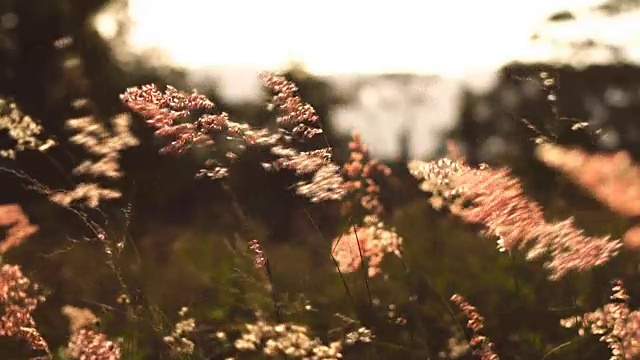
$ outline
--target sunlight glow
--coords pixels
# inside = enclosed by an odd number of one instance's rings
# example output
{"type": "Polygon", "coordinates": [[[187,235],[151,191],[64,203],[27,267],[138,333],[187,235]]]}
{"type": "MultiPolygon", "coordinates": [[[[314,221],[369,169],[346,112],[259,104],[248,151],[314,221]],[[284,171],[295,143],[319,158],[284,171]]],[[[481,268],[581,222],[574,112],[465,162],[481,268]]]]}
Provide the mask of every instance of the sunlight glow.
{"type": "Polygon", "coordinates": [[[390,2],[366,2],[351,0],[330,0],[304,3],[291,0],[272,0],[267,2],[248,0],[220,1],[192,0],[171,1],[165,0],[130,0],[130,13],[135,22],[129,40],[132,47],[137,49],[156,47],[163,48],[176,63],[189,68],[232,65],[268,69],[281,68],[293,59],[303,61],[309,71],[317,74],[399,72],[432,73],[448,76],[459,76],[470,71],[480,71],[496,68],[510,60],[540,56],[531,50],[530,36],[553,11],[576,7],[584,8],[600,2],[592,0],[522,0],[516,1],[494,0],[421,1],[397,0],[390,2]]]}

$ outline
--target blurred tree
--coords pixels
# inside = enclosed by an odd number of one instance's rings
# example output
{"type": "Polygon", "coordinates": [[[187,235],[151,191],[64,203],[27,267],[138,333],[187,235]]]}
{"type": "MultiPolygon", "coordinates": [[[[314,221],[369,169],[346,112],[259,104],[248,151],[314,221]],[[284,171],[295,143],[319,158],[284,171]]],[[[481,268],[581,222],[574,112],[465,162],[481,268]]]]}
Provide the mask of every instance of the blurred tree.
{"type": "MultiPolygon", "coordinates": [[[[606,0],[598,5],[591,8],[590,11],[608,16],[616,16],[632,11],[640,9],[640,0],[606,0]]],[[[562,10],[551,15],[548,19],[549,22],[559,22],[576,20],[576,18],[570,10],[562,10]]]]}
{"type": "MultiPolygon", "coordinates": [[[[618,62],[622,63],[628,61],[628,55],[624,47],[617,44],[609,43],[598,38],[597,34],[591,35],[584,35],[576,39],[566,40],[560,40],[552,36],[544,35],[545,31],[551,27],[570,27],[581,21],[581,14],[586,11],[577,12],[572,9],[565,9],[550,15],[540,29],[531,36],[532,41],[549,43],[561,49],[572,49],[575,56],[582,55],[588,57],[592,54],[597,51],[608,53],[612,62],[618,62]]],[[[607,0],[598,5],[590,8],[586,12],[601,18],[601,21],[610,21],[634,11],[640,9],[640,1],[636,0],[607,0]]]]}
{"type": "Polygon", "coordinates": [[[547,64],[515,64],[506,65],[499,73],[499,79],[494,88],[484,94],[475,94],[468,89],[464,98],[459,122],[451,135],[463,145],[469,159],[473,163],[486,162],[511,166],[518,173],[528,178],[541,190],[547,190],[554,185],[548,177],[550,173],[533,158],[532,151],[538,141],[552,141],[564,144],[579,145],[587,149],[604,151],[620,149],[629,150],[636,158],[640,158],[640,126],[635,120],[635,113],[640,110],[640,89],[637,84],[640,79],[640,68],[632,65],[596,65],[583,69],[578,69],[568,66],[554,66],[547,64]]]}
{"type": "MultiPolygon", "coordinates": [[[[581,14],[570,8],[553,13],[532,37],[533,41],[550,43],[556,47],[559,59],[536,63],[514,63],[506,65],[499,72],[498,82],[492,89],[482,94],[475,94],[470,90],[465,93],[458,127],[451,132],[466,148],[469,159],[474,163],[487,161],[512,166],[518,174],[523,176],[543,194],[551,196],[547,191],[554,187],[550,171],[541,166],[531,155],[536,142],[547,141],[577,145],[593,150],[608,150],[625,149],[631,151],[636,158],[640,157],[640,127],[633,118],[633,113],[640,109],[640,89],[637,85],[640,75],[640,69],[628,55],[625,45],[598,39],[589,34],[580,33],[577,37],[558,39],[552,30],[558,27],[571,27],[581,20],[581,14]]],[[[608,0],[588,10],[599,15],[603,21],[612,21],[616,17],[639,8],[640,2],[636,0],[608,0]]]]}

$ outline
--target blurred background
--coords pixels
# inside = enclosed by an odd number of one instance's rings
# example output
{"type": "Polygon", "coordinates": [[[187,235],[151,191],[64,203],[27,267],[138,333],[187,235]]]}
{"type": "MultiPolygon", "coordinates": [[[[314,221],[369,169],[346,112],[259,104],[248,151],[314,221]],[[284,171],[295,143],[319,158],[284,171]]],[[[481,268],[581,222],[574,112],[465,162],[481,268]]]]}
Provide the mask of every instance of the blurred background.
{"type": "MultiPolygon", "coordinates": [[[[582,338],[558,325],[559,318],[591,311],[607,301],[612,278],[624,278],[634,299],[640,299],[638,255],[625,252],[609,266],[551,283],[540,265],[496,252],[494,241],[480,238],[476,229],[432,208],[405,168],[407,160],[444,157],[447,140],[456,140],[469,162],[511,167],[522,179],[529,195],[544,205],[550,219],[572,217],[591,234],[621,236],[631,221],[614,215],[573,184],[537,162],[532,154],[537,136],[595,151],[628,150],[637,161],[640,157],[640,0],[397,1],[373,3],[347,0],[306,3],[298,1],[110,0],[0,0],[0,97],[13,100],[62,144],[47,154],[24,152],[15,160],[0,159],[2,169],[20,169],[51,188],[64,188],[80,153],[66,141],[65,121],[76,115],[70,102],[80,97],[92,99],[96,116],[106,120],[125,109],[118,97],[127,87],[153,83],[203,92],[236,121],[259,125],[270,121],[265,102],[269,95],[257,80],[258,71],[279,71],[298,84],[301,96],[316,108],[338,161],[346,160],[351,131],[360,132],[373,157],[386,162],[395,172],[381,190],[387,219],[405,239],[406,258],[385,262],[387,274],[366,283],[360,275],[346,278],[356,300],[345,300],[344,287],[328,255],[331,239],[349,225],[333,205],[311,204],[295,197],[288,187],[296,178],[290,173],[265,174],[251,158],[241,163],[229,182],[237,197],[231,200],[216,182],[192,180],[201,155],[163,156],[157,153],[162,144],[138,117],[132,128],[143,144],[126,152],[121,163],[127,175],[116,184],[126,196],[103,209],[109,232],[128,240],[118,264],[127,283],[155,321],[130,323],[117,299],[121,293],[98,245],[70,240],[84,237],[82,222],[25,187],[25,182],[5,171],[0,174],[2,203],[19,202],[41,231],[4,260],[19,263],[51,293],[36,316],[45,337],[58,346],[66,341],[66,325],[58,309],[67,303],[101,312],[106,333],[125,337],[133,358],[162,358],[161,341],[182,306],[190,306],[202,327],[200,342],[208,344],[208,333],[252,319],[254,311],[269,302],[247,257],[239,253],[236,240],[259,236],[271,260],[279,299],[293,307],[287,320],[306,321],[324,337],[335,312],[350,314],[378,331],[378,358],[453,358],[449,339],[461,334],[441,302],[456,292],[467,296],[486,317],[488,333],[505,359],[603,359],[607,349],[594,338],[582,338]],[[237,201],[251,220],[252,234],[228,211],[229,201],[237,201]],[[298,302],[313,304],[318,313],[296,311],[298,302]],[[377,305],[370,305],[368,287],[377,305]],[[398,326],[397,315],[408,321],[398,326]]],[[[211,345],[206,358],[226,358],[225,348],[211,345]]],[[[2,340],[0,348],[19,355],[21,345],[2,340]]],[[[352,358],[363,358],[356,348],[352,358]]]]}

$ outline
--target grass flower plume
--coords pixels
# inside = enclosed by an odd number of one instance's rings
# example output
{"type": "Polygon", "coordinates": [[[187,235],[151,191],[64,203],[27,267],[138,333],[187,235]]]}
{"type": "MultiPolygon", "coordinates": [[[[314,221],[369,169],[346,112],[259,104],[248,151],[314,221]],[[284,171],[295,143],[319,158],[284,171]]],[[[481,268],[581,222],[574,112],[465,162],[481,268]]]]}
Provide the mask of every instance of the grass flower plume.
{"type": "Polygon", "coordinates": [[[471,168],[461,161],[453,161],[445,158],[434,162],[413,161],[409,165],[410,172],[421,181],[421,189],[434,193],[450,206],[451,212],[469,223],[480,224],[484,226],[483,234],[499,239],[498,244],[501,250],[511,250],[527,248],[527,259],[532,260],[548,255],[545,265],[551,272],[550,276],[551,280],[558,280],[571,271],[583,271],[605,263],[618,254],[621,244],[620,240],[614,240],[607,236],[599,237],[585,235],[582,230],[576,227],[572,218],[557,222],[549,222],[545,220],[542,207],[525,195],[519,180],[511,175],[509,169],[492,169],[485,165],[477,169],[471,168]]]}

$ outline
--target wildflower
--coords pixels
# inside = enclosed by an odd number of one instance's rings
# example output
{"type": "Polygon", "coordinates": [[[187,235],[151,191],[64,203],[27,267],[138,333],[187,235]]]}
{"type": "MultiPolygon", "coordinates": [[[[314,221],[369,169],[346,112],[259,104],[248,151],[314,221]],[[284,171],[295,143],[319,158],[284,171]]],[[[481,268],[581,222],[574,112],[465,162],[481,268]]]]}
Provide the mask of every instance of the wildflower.
{"type": "Polygon", "coordinates": [[[56,192],[50,195],[50,200],[55,203],[65,206],[69,206],[74,202],[80,200],[84,200],[84,204],[93,208],[98,207],[101,201],[119,198],[122,194],[117,190],[103,188],[99,185],[95,183],[81,183],[71,190],[56,192]]]}
{"type": "Polygon", "coordinates": [[[578,327],[578,333],[582,336],[587,333],[596,335],[600,335],[600,341],[606,343],[612,353],[611,360],[616,360],[633,359],[640,355],[640,311],[631,311],[628,304],[628,297],[624,285],[621,281],[615,281],[612,290],[611,302],[600,309],[583,315],[566,318],[561,320],[561,325],[567,328],[578,327]]]}
{"type": "Polygon", "coordinates": [[[539,146],[536,150],[537,157],[548,166],[557,169],[590,192],[593,196],[619,214],[630,217],[640,216],[640,166],[634,164],[629,154],[625,152],[620,152],[613,154],[590,154],[578,149],[565,148],[557,145],[547,144],[539,146]]]}
{"type": "Polygon", "coordinates": [[[194,318],[185,318],[188,308],[182,307],[178,314],[183,319],[177,322],[171,334],[163,338],[163,340],[171,349],[174,354],[184,354],[189,355],[193,353],[195,349],[195,344],[186,337],[195,330],[196,324],[194,318]]]}
{"type": "Polygon", "coordinates": [[[44,296],[39,294],[39,287],[24,276],[19,266],[15,265],[4,264],[0,269],[0,309],[4,310],[0,321],[0,336],[18,337],[27,341],[34,350],[43,350],[49,353],[48,345],[37,330],[36,324],[31,314],[40,303],[44,302],[44,296]]]}
{"type": "Polygon", "coordinates": [[[333,163],[326,163],[314,173],[311,181],[301,181],[296,184],[296,193],[299,195],[304,196],[310,199],[310,201],[315,203],[330,200],[340,200],[346,195],[347,191],[345,188],[343,179],[339,173],[339,167],[333,163]]]}
{"type": "Polygon", "coordinates": [[[41,125],[29,116],[24,114],[15,103],[8,102],[4,99],[0,99],[0,130],[5,130],[8,135],[16,144],[11,148],[5,149],[0,149],[0,157],[14,159],[17,153],[25,150],[32,149],[44,151],[54,145],[55,143],[52,139],[42,140],[39,138],[43,129],[41,125]]]}
{"type": "Polygon", "coordinates": [[[291,169],[298,175],[311,175],[311,179],[299,181],[295,185],[297,194],[307,197],[313,202],[341,199],[344,195],[343,180],[338,173],[338,167],[331,162],[331,149],[325,148],[302,152],[290,147],[290,141],[295,138],[304,140],[322,132],[316,125],[318,119],[314,109],[295,94],[297,87],[282,77],[269,73],[262,73],[260,77],[266,86],[274,92],[272,102],[283,114],[277,118],[277,122],[280,128],[275,132],[265,129],[255,129],[248,125],[231,121],[225,112],[214,115],[206,113],[192,122],[181,121],[197,109],[211,111],[216,105],[195,90],[191,93],[184,92],[169,86],[162,93],[154,84],[128,88],[121,96],[121,100],[134,111],[145,117],[148,123],[156,129],[155,135],[172,138],[172,142],[160,150],[164,153],[183,153],[193,147],[207,147],[214,150],[216,135],[223,135],[232,145],[230,150],[225,150],[222,158],[209,158],[195,176],[217,179],[229,176],[228,166],[249,146],[269,146],[271,153],[277,156],[277,160],[261,163],[266,170],[291,169]]]}
{"type": "Polygon", "coordinates": [[[67,347],[65,351],[65,355],[73,359],[84,360],[118,360],[121,358],[120,341],[109,341],[106,335],[96,331],[95,328],[99,321],[90,309],[83,308],[79,308],[67,305],[62,308],[61,312],[68,317],[71,335],[67,347]]]}
{"type": "Polygon", "coordinates": [[[344,346],[352,345],[358,342],[372,342],[373,336],[370,330],[363,327],[346,334],[342,339],[325,344],[320,339],[311,337],[309,330],[306,326],[291,323],[271,324],[263,320],[259,320],[252,324],[245,324],[245,330],[234,343],[234,347],[241,352],[257,351],[261,350],[265,356],[278,358],[283,355],[287,357],[314,360],[320,360],[341,359],[344,346]]]}
{"type": "Polygon", "coordinates": [[[322,133],[321,129],[314,129],[305,125],[305,123],[312,124],[318,122],[318,117],[313,108],[310,104],[304,102],[296,93],[298,89],[294,83],[287,80],[283,77],[268,72],[260,73],[260,78],[268,89],[273,91],[272,103],[274,107],[278,107],[283,112],[282,116],[278,117],[277,124],[285,126],[294,126],[293,133],[308,138],[312,137],[317,134],[322,133]]]}
{"type": "MultiPolygon", "coordinates": [[[[111,161],[116,160],[118,152],[126,148],[138,145],[139,141],[135,136],[131,134],[129,129],[130,123],[130,116],[127,114],[119,114],[112,119],[112,131],[108,130],[92,116],[88,116],[66,120],[66,127],[75,131],[75,135],[70,138],[71,142],[81,146],[89,153],[96,156],[111,156],[111,161]]],[[[102,171],[98,168],[90,172],[85,172],[95,176],[118,177],[120,176],[117,165],[110,165],[116,167],[115,172],[109,171],[102,171]]]]}
{"type": "Polygon", "coordinates": [[[346,179],[345,186],[351,196],[351,201],[345,202],[342,209],[343,213],[348,213],[356,207],[362,208],[366,214],[382,215],[383,207],[379,199],[380,188],[374,179],[374,175],[390,176],[391,172],[390,168],[382,164],[375,160],[368,159],[368,149],[366,145],[361,142],[360,134],[354,131],[352,141],[349,143],[350,153],[349,161],[343,165],[341,171],[344,178],[346,179]]]}
{"type": "Polygon", "coordinates": [[[95,326],[99,324],[99,320],[91,310],[84,308],[78,308],[70,305],[66,305],[61,309],[61,313],[66,316],[69,320],[69,327],[70,333],[75,333],[84,328],[90,328],[95,326]]]}
{"type": "Polygon", "coordinates": [[[364,327],[360,327],[355,331],[350,332],[345,335],[345,344],[350,345],[354,344],[357,342],[361,342],[368,343],[372,341],[374,337],[370,329],[364,327]]]}
{"type": "Polygon", "coordinates": [[[92,330],[82,329],[72,334],[70,338],[65,354],[67,356],[74,359],[83,360],[117,360],[121,359],[121,353],[119,341],[110,341],[105,334],[99,333],[92,330]]]}
{"type": "Polygon", "coordinates": [[[24,242],[31,235],[38,231],[38,226],[31,224],[27,216],[23,212],[21,207],[16,204],[5,204],[0,206],[0,226],[9,226],[10,228],[7,232],[4,240],[0,244],[0,255],[4,254],[10,249],[18,246],[24,242]]]}
{"type": "Polygon", "coordinates": [[[257,240],[253,240],[249,242],[249,247],[254,253],[254,264],[257,268],[264,267],[266,264],[267,260],[264,252],[260,244],[257,240]]]}
{"type": "MultiPolygon", "coordinates": [[[[612,154],[590,154],[578,149],[567,148],[556,145],[547,144],[536,149],[536,155],[544,164],[558,170],[588,191],[598,200],[620,215],[632,218],[640,216],[640,166],[634,163],[627,152],[619,152],[612,154]]],[[[640,248],[640,227],[636,225],[630,228],[623,237],[624,244],[631,248],[640,248]]]]}
{"type": "Polygon", "coordinates": [[[296,175],[312,174],[316,172],[327,163],[327,159],[330,158],[331,150],[327,148],[304,152],[299,152],[291,148],[282,147],[278,145],[271,148],[271,152],[280,158],[272,162],[263,164],[264,168],[270,170],[289,169],[295,171],[296,175]]]}
{"type": "Polygon", "coordinates": [[[387,254],[391,253],[400,256],[402,244],[402,238],[396,233],[394,229],[387,229],[383,223],[374,215],[370,215],[364,218],[363,227],[357,227],[351,229],[346,233],[333,240],[332,247],[332,255],[336,262],[340,271],[344,273],[355,272],[362,264],[362,260],[366,258],[368,267],[368,276],[373,277],[381,272],[380,267],[383,257],[387,254]]]}
{"type": "Polygon", "coordinates": [[[216,179],[228,176],[228,165],[232,162],[245,150],[247,145],[274,145],[280,138],[281,134],[272,134],[264,129],[253,129],[248,125],[232,121],[227,113],[223,112],[216,114],[205,113],[191,123],[182,121],[189,116],[193,110],[202,110],[208,112],[215,108],[215,104],[205,96],[195,91],[188,93],[169,86],[162,92],[153,84],[129,88],[119,97],[129,108],[145,117],[147,123],[156,129],[155,135],[172,139],[171,143],[160,150],[161,153],[170,153],[181,154],[192,148],[201,148],[206,147],[214,149],[216,135],[222,135],[231,145],[231,149],[225,152],[224,157],[208,159],[203,168],[199,170],[197,177],[208,177],[216,179]]]}
{"type": "Polygon", "coordinates": [[[128,304],[130,303],[130,299],[128,295],[123,293],[118,296],[116,300],[119,304],[128,304]]]}
{"type": "Polygon", "coordinates": [[[473,354],[477,356],[482,360],[498,360],[499,358],[497,354],[493,351],[494,344],[487,337],[480,334],[480,332],[484,326],[484,318],[480,315],[475,307],[470,304],[461,295],[455,294],[449,299],[457,305],[467,318],[467,327],[471,330],[473,334],[471,339],[469,345],[473,350],[473,354]]]}
{"type": "Polygon", "coordinates": [[[267,72],[259,74],[261,79],[266,87],[272,91],[271,107],[279,109],[281,113],[276,121],[283,136],[280,140],[280,145],[272,147],[271,152],[280,158],[270,163],[263,163],[263,167],[268,170],[277,170],[283,168],[294,170],[297,175],[311,174],[313,178],[309,181],[300,181],[295,184],[297,194],[309,198],[311,202],[319,202],[331,200],[341,200],[346,194],[345,184],[339,173],[339,168],[331,159],[331,149],[327,147],[305,152],[300,152],[288,145],[289,139],[309,140],[323,131],[318,126],[319,118],[311,105],[303,101],[296,93],[298,89],[294,83],[287,80],[283,77],[267,72]]]}
{"type": "Polygon", "coordinates": [[[624,244],[628,247],[636,249],[640,249],[640,224],[636,224],[626,231],[623,238],[624,244]]]}
{"type": "Polygon", "coordinates": [[[570,271],[576,270],[580,271],[604,264],[610,259],[618,254],[621,244],[619,240],[612,240],[609,236],[601,237],[587,236],[573,224],[573,218],[551,223],[546,221],[540,205],[526,197],[519,181],[511,175],[508,169],[491,169],[484,164],[477,169],[470,168],[464,162],[442,159],[436,162],[426,163],[414,161],[408,165],[412,174],[423,181],[420,186],[424,190],[437,194],[450,203],[451,212],[469,223],[475,223],[484,225],[483,234],[499,238],[499,247],[503,250],[521,249],[529,246],[526,259],[533,260],[548,254],[551,258],[545,262],[545,267],[551,270],[550,279],[555,280],[560,279],[570,271]]]}
{"type": "MultiPolygon", "coordinates": [[[[0,309],[2,309],[2,316],[0,320],[0,336],[12,336],[26,340],[33,349],[49,352],[48,344],[37,330],[36,324],[31,314],[39,304],[45,301],[45,297],[41,294],[39,286],[31,282],[22,272],[21,268],[16,265],[3,264],[0,270],[0,309]]],[[[18,205],[11,204],[0,206],[0,226],[12,226],[7,233],[7,237],[0,243],[0,256],[8,250],[19,245],[29,236],[38,230],[37,226],[31,224],[18,205]]]]}
{"type": "Polygon", "coordinates": [[[364,229],[360,229],[360,235],[356,236],[356,232],[349,232],[340,236],[333,241],[332,246],[332,256],[337,263],[338,269],[343,273],[348,273],[357,271],[360,267],[362,263],[362,257],[360,251],[360,247],[362,247],[362,243],[359,244],[360,238],[364,239],[365,235],[364,229]]]}
{"type": "MultiPolygon", "coordinates": [[[[67,120],[66,127],[74,131],[74,135],[70,138],[70,142],[81,146],[88,153],[91,158],[83,161],[74,168],[73,174],[77,176],[86,176],[94,179],[103,178],[113,179],[120,178],[122,174],[119,161],[120,157],[120,152],[126,148],[138,145],[140,141],[129,131],[130,117],[126,114],[121,114],[113,117],[110,131],[92,116],[79,117],[67,120]]],[[[50,194],[50,200],[63,206],[69,206],[73,203],[79,201],[90,207],[97,207],[101,201],[115,199],[122,196],[119,190],[104,188],[96,183],[83,183],[70,190],[61,191],[50,194]]],[[[85,106],[85,104],[78,104],[78,106],[85,106]]]]}

